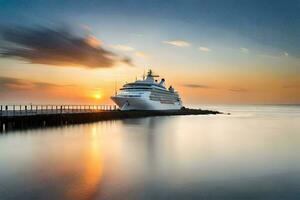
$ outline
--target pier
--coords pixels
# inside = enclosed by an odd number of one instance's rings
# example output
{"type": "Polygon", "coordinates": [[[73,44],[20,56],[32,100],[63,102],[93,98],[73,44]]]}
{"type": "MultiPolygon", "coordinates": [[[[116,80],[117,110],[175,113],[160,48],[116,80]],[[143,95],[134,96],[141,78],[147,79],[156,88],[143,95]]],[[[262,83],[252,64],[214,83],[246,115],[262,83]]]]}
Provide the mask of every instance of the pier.
{"type": "Polygon", "coordinates": [[[40,127],[58,126],[70,124],[75,124],[93,122],[105,120],[113,120],[131,118],[158,116],[183,115],[192,115],[215,114],[221,114],[220,112],[207,110],[182,108],[181,110],[167,111],[121,111],[114,105],[0,105],[0,132],[4,132],[12,130],[24,129],[40,127]]]}
{"type": "Polygon", "coordinates": [[[117,109],[116,105],[0,105],[0,116],[2,117],[17,116],[26,116],[37,115],[46,114],[44,115],[51,114],[58,114],[83,113],[87,113],[104,111],[108,111],[115,110],[117,109]]]}

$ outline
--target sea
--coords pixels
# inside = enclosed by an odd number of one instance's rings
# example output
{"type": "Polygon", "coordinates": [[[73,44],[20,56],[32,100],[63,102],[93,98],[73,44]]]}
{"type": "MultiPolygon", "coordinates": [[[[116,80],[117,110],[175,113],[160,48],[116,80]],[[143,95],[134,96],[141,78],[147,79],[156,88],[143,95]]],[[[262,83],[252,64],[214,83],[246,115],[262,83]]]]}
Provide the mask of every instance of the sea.
{"type": "Polygon", "coordinates": [[[233,199],[292,200],[300,199],[300,105],[198,105],[203,109],[217,110],[229,114],[213,115],[168,116],[106,121],[85,124],[56,127],[5,132],[0,134],[0,200],[39,200],[87,200],[118,199],[125,200],[200,199],[233,199]]]}

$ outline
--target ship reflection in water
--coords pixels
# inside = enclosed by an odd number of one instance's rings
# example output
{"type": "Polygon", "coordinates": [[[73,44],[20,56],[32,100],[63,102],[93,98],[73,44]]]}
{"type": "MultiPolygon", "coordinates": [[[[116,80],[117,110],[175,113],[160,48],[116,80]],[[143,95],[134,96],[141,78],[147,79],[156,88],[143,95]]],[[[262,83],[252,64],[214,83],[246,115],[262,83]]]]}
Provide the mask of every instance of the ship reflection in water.
{"type": "MultiPolygon", "coordinates": [[[[9,199],[138,199],[191,199],[195,198],[220,199],[300,199],[300,162],[299,158],[300,150],[300,108],[296,106],[276,107],[269,106],[261,107],[252,107],[248,106],[225,110],[234,113],[230,116],[184,116],[158,117],[112,121],[69,126],[65,127],[15,132],[0,135],[0,198],[4,200],[9,199]]],[[[222,111],[226,108],[217,108],[222,111]]]]}

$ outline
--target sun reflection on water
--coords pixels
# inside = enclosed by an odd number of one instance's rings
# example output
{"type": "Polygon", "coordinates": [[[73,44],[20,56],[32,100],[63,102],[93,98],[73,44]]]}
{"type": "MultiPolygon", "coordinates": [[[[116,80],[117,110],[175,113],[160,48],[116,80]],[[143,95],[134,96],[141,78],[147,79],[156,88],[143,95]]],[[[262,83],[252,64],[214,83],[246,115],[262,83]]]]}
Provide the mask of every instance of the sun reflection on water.
{"type": "Polygon", "coordinates": [[[86,147],[83,159],[78,158],[78,162],[83,163],[83,168],[80,174],[80,178],[71,184],[75,187],[68,187],[68,190],[66,192],[66,199],[91,199],[96,195],[102,180],[103,170],[103,159],[101,147],[101,141],[99,136],[100,132],[97,128],[97,126],[92,126],[90,130],[91,131],[86,133],[89,134],[91,139],[89,141],[86,146],[86,147]]]}

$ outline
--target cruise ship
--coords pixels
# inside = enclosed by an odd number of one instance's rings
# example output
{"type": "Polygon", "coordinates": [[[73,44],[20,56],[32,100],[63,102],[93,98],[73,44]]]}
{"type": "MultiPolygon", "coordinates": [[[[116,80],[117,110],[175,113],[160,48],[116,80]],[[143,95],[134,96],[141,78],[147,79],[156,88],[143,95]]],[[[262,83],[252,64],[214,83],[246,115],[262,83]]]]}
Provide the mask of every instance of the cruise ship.
{"type": "Polygon", "coordinates": [[[167,89],[165,83],[165,79],[162,78],[159,82],[156,78],[160,76],[153,74],[152,70],[149,70],[146,77],[144,75],[142,80],[137,80],[134,82],[125,84],[115,95],[110,98],[118,105],[121,110],[177,110],[181,109],[182,105],[181,100],[177,91],[171,86],[167,89]]]}

